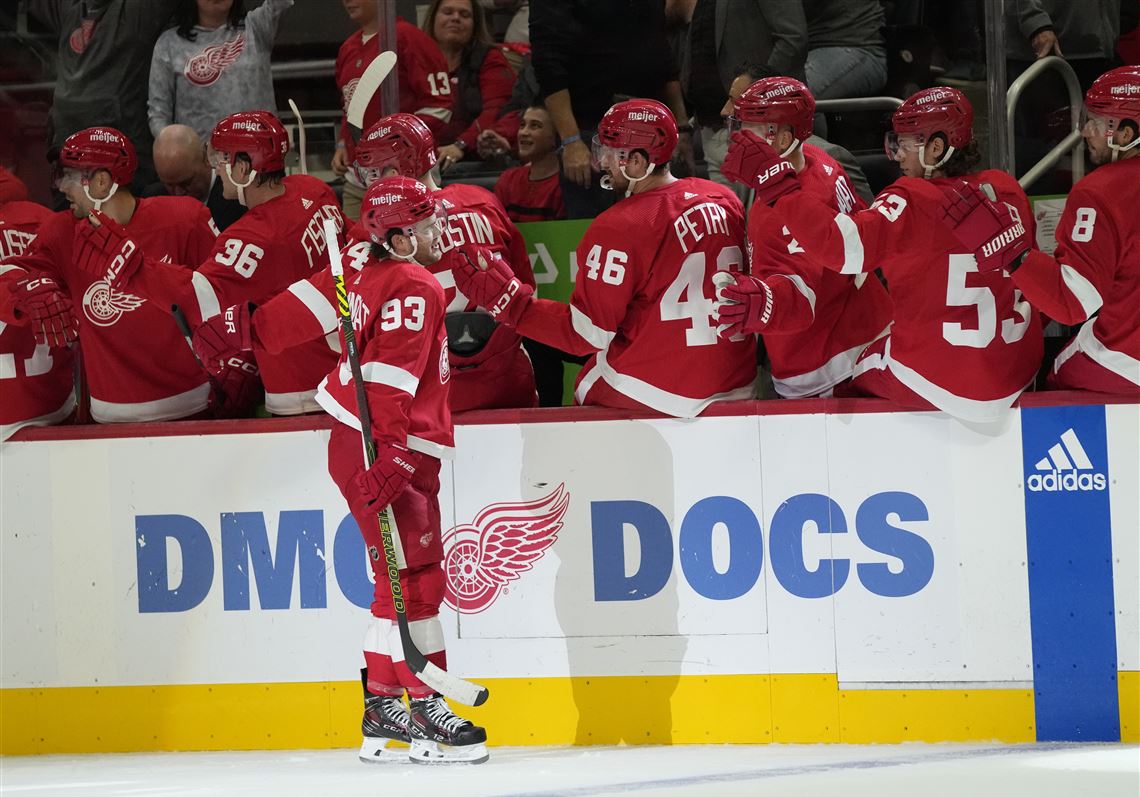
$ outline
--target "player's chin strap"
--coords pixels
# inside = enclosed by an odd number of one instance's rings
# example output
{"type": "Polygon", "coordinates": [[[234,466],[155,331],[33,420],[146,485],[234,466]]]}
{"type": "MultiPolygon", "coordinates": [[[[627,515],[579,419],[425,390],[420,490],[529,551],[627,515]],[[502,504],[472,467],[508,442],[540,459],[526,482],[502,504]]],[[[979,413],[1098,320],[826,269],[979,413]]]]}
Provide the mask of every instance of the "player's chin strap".
{"type": "Polygon", "coordinates": [[[931,166],[927,164],[924,157],[926,143],[925,141],[918,151],[919,161],[924,170],[924,178],[929,179],[934,171],[945,165],[952,156],[956,150],[952,145],[947,144],[945,153],[939,161],[931,166]]]}
{"type": "Polygon", "coordinates": [[[797,148],[801,147],[803,142],[800,140],[793,138],[792,143],[786,148],[784,152],[780,153],[780,157],[787,160],[791,154],[796,151],[797,148]]]}
{"type": "Polygon", "coordinates": [[[225,165],[227,176],[236,188],[238,201],[244,207],[248,207],[245,196],[244,189],[250,186],[256,177],[257,171],[251,168],[247,180],[243,183],[238,184],[232,175],[232,164],[227,161],[225,165]]]}
{"type": "MultiPolygon", "coordinates": [[[[625,170],[625,166],[624,162],[619,162],[618,168],[622,176],[628,181],[629,185],[625,193],[625,198],[633,195],[636,184],[648,178],[655,170],[656,164],[649,164],[645,175],[635,178],[630,176],[625,170]]],[[[600,183],[602,188],[606,190],[614,190],[612,179],[608,173],[604,173],[601,178],[600,183]]]]}
{"type": "Polygon", "coordinates": [[[372,240],[390,254],[393,258],[415,263],[415,256],[418,251],[418,239],[413,229],[409,228],[404,230],[405,234],[411,239],[412,245],[411,253],[407,255],[401,255],[397,253],[391,248],[386,240],[377,240],[374,236],[372,240]]]}
{"type": "Polygon", "coordinates": [[[92,203],[95,211],[100,211],[103,205],[115,195],[119,187],[118,183],[113,182],[106,197],[99,199],[94,198],[89,191],[89,185],[85,180],[82,184],[82,189],[86,198],[92,203]]]}
{"type": "Polygon", "coordinates": [[[1133,141],[1128,144],[1123,146],[1115,144],[1115,134],[1119,128],[1106,138],[1106,144],[1112,152],[1111,158],[1111,162],[1116,162],[1121,153],[1129,151],[1140,144],[1140,133],[1133,137],[1133,141]]]}

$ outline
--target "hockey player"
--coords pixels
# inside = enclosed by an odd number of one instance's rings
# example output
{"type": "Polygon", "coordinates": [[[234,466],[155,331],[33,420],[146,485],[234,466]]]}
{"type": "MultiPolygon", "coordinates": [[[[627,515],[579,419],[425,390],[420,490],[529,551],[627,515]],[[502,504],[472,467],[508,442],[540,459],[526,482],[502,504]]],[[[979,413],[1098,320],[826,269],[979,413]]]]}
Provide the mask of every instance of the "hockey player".
{"type": "MultiPolygon", "coordinates": [[[[774,387],[783,398],[830,396],[836,385],[850,378],[858,355],[869,343],[886,333],[891,317],[890,301],[883,286],[873,274],[846,276],[824,268],[805,253],[787,232],[778,212],[758,201],[750,210],[748,223],[750,274],[733,273],[734,283],[721,287],[715,315],[720,336],[761,333],[769,356],[774,387]]],[[[841,165],[821,150],[804,142],[811,135],[816,102],[803,82],[787,77],[770,77],[753,82],[736,100],[730,127],[750,131],[767,141],[794,169],[805,191],[814,195],[834,213],[850,213],[866,209],[866,203],[855,194],[841,165]]],[[[730,179],[745,182],[753,176],[737,174],[739,148],[730,148],[721,170],[730,179]]]]}
{"type": "Polygon", "coordinates": [[[76,339],[78,326],[71,301],[51,277],[28,277],[24,271],[5,263],[11,258],[24,254],[34,239],[39,226],[53,215],[46,207],[23,200],[6,201],[0,197],[0,276],[9,271],[21,273],[17,280],[4,280],[0,287],[0,390],[5,398],[0,403],[0,443],[24,426],[57,424],[66,419],[74,411],[73,356],[69,344],[76,339]]]}
{"type": "Polygon", "coordinates": [[[1027,198],[1011,175],[995,170],[970,173],[978,158],[972,132],[973,109],[962,92],[939,86],[913,94],[894,112],[885,145],[905,175],[882,192],[870,208],[849,215],[837,212],[807,191],[800,191],[799,175],[766,141],[746,130],[731,137],[737,169],[757,192],[757,202],[774,203],[797,246],[829,268],[851,276],[882,268],[888,283],[894,318],[890,333],[866,348],[857,360],[849,394],[881,396],[910,409],[939,409],[967,421],[986,422],[1000,419],[1034,377],[1042,357],[1043,341],[1039,317],[1005,274],[991,269],[1007,264],[1028,246],[1033,224],[1027,198]],[[959,239],[956,220],[945,211],[967,185],[988,184],[1002,203],[984,240],[1000,240],[984,252],[965,245],[959,239]]]}
{"type": "MultiPolygon", "coordinates": [[[[325,217],[334,220],[339,228],[344,224],[334,194],[324,182],[306,175],[284,176],[284,158],[289,146],[287,133],[277,118],[266,111],[235,113],[219,122],[211,136],[210,157],[227,198],[235,198],[250,209],[223,233],[196,271],[160,262],[146,246],[135,246],[131,234],[113,223],[85,224],[79,228],[86,252],[85,265],[92,273],[107,274],[114,289],[131,291],[161,306],[179,305],[193,328],[221,314],[222,310],[237,303],[264,303],[293,283],[310,275],[327,261],[321,226],[325,217]]],[[[336,361],[339,347],[335,338],[313,340],[286,352],[271,353],[256,345],[252,349],[264,384],[266,410],[275,415],[292,415],[320,411],[314,397],[318,383],[336,361]]],[[[232,373],[248,371],[247,361],[206,362],[222,379],[233,380],[232,373]]]]}
{"type": "MultiPolygon", "coordinates": [[[[1056,357],[1047,380],[1052,387],[1135,394],[1140,392],[1140,247],[1140,226],[1136,214],[1140,197],[1140,66],[1116,68],[1099,77],[1085,94],[1086,121],[1082,130],[1092,162],[1101,166],[1078,183],[1068,197],[1057,231],[1057,248],[1052,256],[1033,249],[1019,265],[1015,260],[1007,269],[1030,303],[1046,315],[1068,326],[1085,322],[1074,339],[1056,357]]],[[[990,204],[988,198],[974,197],[977,203],[990,204]]]]}
{"type": "Polygon", "coordinates": [[[351,369],[346,356],[320,386],[318,402],[335,420],[329,442],[328,471],[341,490],[364,536],[375,577],[373,616],[365,638],[366,697],[360,758],[371,763],[406,759],[421,763],[487,761],[485,730],[453,714],[442,696],[421,682],[405,665],[376,513],[389,505],[412,640],[434,665],[447,667],[439,614],[444,591],[443,554],[438,499],[440,460],[453,456],[453,431],[447,396],[452,372],[448,362],[444,290],[426,267],[438,260],[442,211],[433,192],[415,179],[395,176],[375,181],[365,194],[361,217],[373,245],[358,271],[347,277],[348,298],[377,450],[374,464],[366,471],[361,452],[361,430],[351,369]],[[411,752],[392,747],[392,741],[411,742],[411,752]]]}
{"type": "MultiPolygon", "coordinates": [[[[60,152],[58,186],[69,201],[70,209],[52,215],[40,225],[36,238],[24,253],[9,258],[0,280],[50,278],[69,294],[78,318],[92,418],[99,423],[161,421],[207,415],[211,389],[205,374],[195,361],[170,314],[170,304],[157,303],[108,281],[105,267],[95,272],[84,270],[75,231],[90,225],[81,220],[96,211],[127,232],[137,247],[144,249],[157,262],[195,262],[210,252],[215,239],[206,207],[189,197],[137,198],[128,190],[137,165],[133,144],[115,129],[96,127],[80,131],[67,138],[60,152]]],[[[186,268],[168,266],[190,281],[193,272],[186,268]]]]}
{"type": "MultiPolygon", "coordinates": [[[[428,266],[445,291],[449,328],[453,328],[451,354],[454,371],[450,399],[453,413],[474,409],[532,407],[537,401],[532,367],[516,331],[497,325],[456,289],[451,267],[460,250],[474,253],[474,247],[486,246],[505,257],[521,280],[533,288],[535,281],[522,237],[492,193],[474,185],[454,184],[440,189],[431,174],[436,162],[435,143],[428,128],[416,116],[396,113],[381,120],[364,134],[357,150],[356,170],[362,183],[371,183],[387,173],[414,178],[431,190],[447,214],[440,243],[442,257],[428,266]]],[[[195,342],[201,357],[208,361],[224,359],[251,341],[273,353],[307,340],[336,333],[335,294],[327,269],[305,281],[294,285],[250,316],[247,306],[235,307],[196,333],[195,342]]],[[[361,224],[349,233],[350,244],[345,253],[347,268],[359,268],[368,255],[371,239],[361,224]]]]}
{"type": "Polygon", "coordinates": [[[521,334],[569,353],[593,355],[579,375],[574,398],[579,404],[653,410],[676,417],[696,417],[713,401],[752,398],[756,375],[754,339],[732,341],[718,338],[713,320],[713,274],[743,269],[745,237],[743,207],[728,188],[697,178],[677,179],[670,174],[668,165],[677,142],[677,126],[670,111],[656,100],[636,99],[617,103],[602,117],[594,144],[595,161],[603,173],[601,185],[623,193],[625,197],[594,220],[577,248],[578,273],[570,304],[535,298],[533,288],[520,282],[500,260],[485,252],[454,270],[460,290],[521,334]]]}

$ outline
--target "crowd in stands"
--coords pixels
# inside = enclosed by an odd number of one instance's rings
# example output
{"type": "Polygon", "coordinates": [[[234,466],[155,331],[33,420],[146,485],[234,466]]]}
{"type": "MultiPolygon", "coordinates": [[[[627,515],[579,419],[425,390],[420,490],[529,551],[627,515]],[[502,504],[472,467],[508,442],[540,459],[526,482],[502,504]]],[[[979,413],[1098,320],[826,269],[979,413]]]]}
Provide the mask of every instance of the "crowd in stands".
{"type": "MultiPolygon", "coordinates": [[[[1057,227],[1057,251],[1038,251],[1032,209],[1015,178],[983,167],[974,108],[985,96],[980,0],[957,1],[955,23],[932,32],[942,62],[921,73],[896,67],[895,53],[926,40],[913,32],[942,12],[916,0],[426,0],[418,18],[394,20],[398,108],[370,102],[359,131],[346,118],[353,92],[387,36],[375,0],[328,3],[356,26],[339,50],[334,78],[344,114],[329,165],[335,185],[287,169],[291,140],[279,117],[269,62],[279,26],[291,8],[317,0],[23,0],[28,12],[58,35],[57,78],[48,134],[57,213],[29,201],[20,180],[0,163],[0,441],[28,424],[146,421],[318,413],[315,395],[341,352],[322,222],[335,222],[346,259],[357,268],[392,244],[366,226],[361,210],[370,185],[394,173],[421,183],[438,206],[435,277],[445,291],[453,410],[560,405],[563,362],[584,363],[576,401],[691,416],[717,399],[875,395],[912,409],[941,409],[973,422],[991,420],[1033,385],[1140,394],[1140,227],[1135,214],[1140,90],[1138,0],[1008,0],[1005,26],[1008,79],[1049,55],[1069,61],[1086,95],[1083,131],[1093,172],[1075,187],[1057,227]],[[578,249],[576,293],[568,304],[540,301],[519,223],[596,218],[578,249]],[[888,175],[865,173],[858,155],[832,140],[817,101],[888,94],[907,100],[886,124],[888,175]],[[707,368],[731,350],[732,379],[697,386],[660,372],[707,368]],[[697,262],[682,229],[699,241],[697,214],[731,241],[697,262]],[[1046,362],[1041,336],[1050,319],[1068,326],[1072,341],[1046,362]],[[643,354],[634,339],[671,324],[685,333],[643,354]],[[713,210],[683,198],[653,206],[646,197],[683,189],[713,210]],[[738,379],[741,350],[756,379],[738,379]],[[669,346],[692,347],[691,365],[669,346]]],[[[1027,94],[1019,113],[1028,120],[1055,115],[1068,99],[1048,83],[1027,94]]],[[[1016,175],[1029,169],[1024,158],[1053,144],[1018,140],[1016,175]]]]}

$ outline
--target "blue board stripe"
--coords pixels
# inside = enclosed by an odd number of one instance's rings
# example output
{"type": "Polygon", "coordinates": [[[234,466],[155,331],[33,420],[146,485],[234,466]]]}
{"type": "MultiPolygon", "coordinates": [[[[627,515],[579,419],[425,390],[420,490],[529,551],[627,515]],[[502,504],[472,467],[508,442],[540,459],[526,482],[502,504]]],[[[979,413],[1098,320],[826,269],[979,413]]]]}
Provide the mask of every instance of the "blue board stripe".
{"type": "Polygon", "coordinates": [[[1105,410],[1103,406],[1067,406],[1021,409],[1022,422],[1029,589],[1037,738],[1041,741],[1120,741],[1105,410]]]}

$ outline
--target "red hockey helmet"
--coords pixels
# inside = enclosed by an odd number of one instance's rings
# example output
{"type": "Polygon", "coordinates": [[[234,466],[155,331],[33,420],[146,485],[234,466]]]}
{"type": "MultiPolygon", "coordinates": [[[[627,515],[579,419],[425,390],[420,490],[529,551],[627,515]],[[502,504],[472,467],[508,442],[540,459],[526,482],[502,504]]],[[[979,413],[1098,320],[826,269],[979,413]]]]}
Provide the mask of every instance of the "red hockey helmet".
{"type": "Polygon", "coordinates": [[[1104,136],[1112,153],[1112,160],[1116,160],[1120,152],[1129,150],[1140,144],[1140,130],[1135,131],[1132,142],[1125,146],[1118,145],[1115,140],[1116,131],[1124,120],[1131,120],[1134,125],[1140,125],[1140,66],[1130,65],[1108,71],[1095,80],[1085,95],[1085,110],[1090,120],[1099,124],[1096,133],[1104,136]]]}
{"type": "Polygon", "coordinates": [[[406,230],[428,220],[435,220],[437,216],[437,204],[430,190],[416,179],[403,176],[388,176],[376,180],[368,187],[363,198],[360,219],[375,242],[384,243],[390,230],[397,229],[406,230]]]}
{"type": "Polygon", "coordinates": [[[137,156],[132,142],[118,130],[108,127],[93,127],[76,132],[66,139],[60,151],[58,162],[59,167],[86,171],[107,170],[116,184],[129,186],[137,167],[137,156]]]}
{"type": "Polygon", "coordinates": [[[758,79],[745,89],[734,103],[734,113],[730,121],[734,126],[750,123],[785,125],[790,126],[797,141],[801,142],[812,134],[816,103],[807,86],[798,80],[789,77],[778,76],[758,79]]]}
{"type": "Polygon", "coordinates": [[[678,142],[678,129],[673,115],[665,105],[657,101],[648,99],[633,99],[614,104],[605,114],[598,125],[597,141],[601,146],[627,152],[639,149],[646,151],[650,163],[657,165],[668,163],[678,142]]]}
{"type": "Polygon", "coordinates": [[[972,105],[961,91],[950,87],[936,86],[915,93],[901,104],[893,113],[891,121],[893,132],[897,135],[917,135],[925,141],[938,132],[945,135],[949,146],[959,150],[973,140],[972,125],[974,115],[972,105]]]}
{"type": "Polygon", "coordinates": [[[417,178],[427,173],[436,165],[437,159],[434,139],[430,130],[422,120],[412,114],[396,113],[383,118],[367,130],[356,147],[356,163],[362,173],[361,178],[367,184],[378,178],[386,167],[394,167],[402,176],[417,178]]]}
{"type": "Polygon", "coordinates": [[[249,111],[232,114],[224,118],[215,126],[210,139],[210,148],[224,157],[231,158],[239,153],[244,153],[250,158],[252,170],[261,173],[281,171],[285,168],[285,156],[289,149],[289,138],[286,130],[277,117],[266,111],[249,111]]]}

